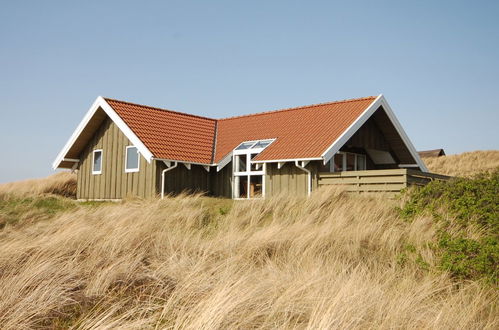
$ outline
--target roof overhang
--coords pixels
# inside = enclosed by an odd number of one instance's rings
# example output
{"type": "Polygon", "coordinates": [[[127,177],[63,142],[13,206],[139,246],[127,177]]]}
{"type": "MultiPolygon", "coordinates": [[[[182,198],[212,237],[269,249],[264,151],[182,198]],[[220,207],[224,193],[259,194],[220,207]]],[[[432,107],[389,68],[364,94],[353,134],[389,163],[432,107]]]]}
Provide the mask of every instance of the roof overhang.
{"type": "Polygon", "coordinates": [[[150,163],[153,158],[153,154],[151,152],[121,118],[106,101],[103,97],[99,96],[94,102],[67,142],[54,161],[52,165],[53,169],[61,168],[67,168],[68,158],[72,158],[73,162],[77,158],[67,156],[72,149],[73,148],[87,126],[98,114],[98,110],[102,109],[107,116],[111,119],[138,150],[145,159],[150,163]]]}
{"type": "Polygon", "coordinates": [[[420,169],[424,172],[428,172],[427,168],[409,139],[385,98],[381,93],[369,106],[333,143],[333,144],[326,149],[321,156],[325,165],[340,149],[374,113],[376,111],[381,108],[383,109],[413,158],[420,169]]]}

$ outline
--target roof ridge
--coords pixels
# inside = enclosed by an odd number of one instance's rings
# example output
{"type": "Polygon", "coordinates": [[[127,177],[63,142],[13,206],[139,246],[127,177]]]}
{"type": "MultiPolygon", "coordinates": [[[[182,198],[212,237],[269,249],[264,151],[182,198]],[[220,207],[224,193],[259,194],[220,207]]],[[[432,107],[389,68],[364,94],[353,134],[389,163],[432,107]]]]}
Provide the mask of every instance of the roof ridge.
{"type": "Polygon", "coordinates": [[[291,111],[305,109],[310,108],[327,105],[354,102],[372,99],[372,100],[376,99],[376,96],[366,96],[368,97],[354,98],[328,102],[318,103],[309,105],[294,107],[266,111],[241,115],[234,116],[217,119],[217,121],[236,119],[244,117],[256,116],[269,114],[273,113],[291,111]]]}
{"type": "Polygon", "coordinates": [[[218,121],[218,119],[211,118],[203,116],[182,112],[174,110],[167,109],[156,107],[146,105],[142,104],[136,103],[120,100],[104,97],[103,97],[106,101],[110,100],[111,101],[118,102],[131,105],[147,108],[155,110],[165,111],[176,114],[188,116],[197,118],[206,119],[213,121],[218,121]]]}

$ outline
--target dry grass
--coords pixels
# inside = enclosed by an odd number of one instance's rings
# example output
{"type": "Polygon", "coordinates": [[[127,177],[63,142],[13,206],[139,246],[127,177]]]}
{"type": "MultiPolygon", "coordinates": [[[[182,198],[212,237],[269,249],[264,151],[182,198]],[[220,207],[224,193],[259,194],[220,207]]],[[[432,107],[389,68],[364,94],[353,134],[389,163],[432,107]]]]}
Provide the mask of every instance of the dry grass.
{"type": "Polygon", "coordinates": [[[61,172],[45,178],[35,179],[13,182],[4,184],[0,184],[0,195],[9,195],[18,197],[37,196],[44,194],[53,194],[68,197],[75,197],[77,184],[76,179],[76,175],[69,172],[61,172]]]}
{"type": "Polygon", "coordinates": [[[430,172],[447,175],[465,177],[474,175],[480,172],[493,170],[499,167],[499,150],[491,150],[487,151],[480,151],[466,152],[461,154],[432,158],[424,158],[423,160],[427,166],[430,172]]]}
{"type": "Polygon", "coordinates": [[[14,228],[9,226],[0,232],[0,322],[3,329],[24,329],[37,327],[108,328],[179,328],[200,329],[241,328],[305,328],[314,329],[337,328],[463,328],[498,328],[497,291],[474,282],[456,284],[444,273],[423,270],[416,262],[397,263],[408,245],[413,245],[431,266],[437,260],[426,243],[436,235],[431,219],[419,218],[410,223],[402,221],[394,209],[396,201],[370,197],[348,196],[341,191],[328,189],[316,192],[310,200],[283,196],[264,201],[236,202],[229,211],[218,211],[221,201],[199,196],[181,196],[164,200],[134,201],[97,207],[80,208],[61,214],[52,220],[14,228]]]}
{"type": "MultiPolygon", "coordinates": [[[[495,329],[499,327],[497,289],[475,281],[455,282],[448,275],[437,270],[437,257],[428,245],[438,235],[432,218],[420,217],[411,222],[403,221],[395,210],[400,201],[376,197],[350,195],[333,188],[316,191],[310,199],[281,196],[267,200],[240,202],[196,196],[180,196],[163,200],[130,200],[119,204],[85,205],[50,194],[74,195],[74,177],[66,172],[43,179],[0,185],[0,329],[56,328],[168,328],[209,329],[232,328],[320,328],[430,328],[495,329]]],[[[469,153],[426,161],[432,172],[454,175],[471,174],[477,170],[477,159],[487,160],[478,168],[488,169],[497,166],[499,151],[469,153]]]]}

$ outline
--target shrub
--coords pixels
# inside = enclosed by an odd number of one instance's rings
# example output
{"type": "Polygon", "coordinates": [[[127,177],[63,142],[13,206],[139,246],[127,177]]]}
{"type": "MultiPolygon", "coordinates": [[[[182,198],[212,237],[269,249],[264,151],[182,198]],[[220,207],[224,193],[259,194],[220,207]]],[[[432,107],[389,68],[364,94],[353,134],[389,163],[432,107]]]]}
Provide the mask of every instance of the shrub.
{"type": "Polygon", "coordinates": [[[429,214],[434,218],[439,229],[438,244],[435,248],[440,256],[440,268],[449,271],[455,278],[468,279],[485,278],[490,281],[497,284],[499,256],[498,244],[499,230],[499,168],[492,172],[480,174],[472,178],[456,178],[447,182],[443,181],[435,181],[421,188],[409,192],[410,196],[401,211],[403,217],[411,219],[418,215],[429,214]]]}

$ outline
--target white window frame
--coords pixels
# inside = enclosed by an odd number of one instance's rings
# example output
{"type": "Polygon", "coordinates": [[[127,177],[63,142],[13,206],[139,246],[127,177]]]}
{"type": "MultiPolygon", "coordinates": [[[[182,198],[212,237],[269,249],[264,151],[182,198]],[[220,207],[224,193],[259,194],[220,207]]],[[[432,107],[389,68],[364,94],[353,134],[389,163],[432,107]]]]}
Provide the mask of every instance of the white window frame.
{"type": "Polygon", "coordinates": [[[92,174],[94,175],[98,175],[102,174],[103,164],[103,149],[94,149],[92,153],[92,174]],[[94,170],[95,166],[95,153],[98,153],[96,152],[100,152],[101,156],[100,161],[100,169],[101,170],[97,171],[94,170]]]}
{"type": "Polygon", "coordinates": [[[347,166],[347,154],[351,154],[355,155],[354,166],[355,170],[353,171],[359,171],[358,168],[358,162],[359,156],[363,156],[364,158],[364,170],[366,170],[367,166],[367,158],[365,154],[361,154],[350,152],[338,152],[330,159],[329,164],[329,170],[331,173],[338,172],[344,172],[347,166]],[[334,164],[334,158],[337,154],[341,154],[343,155],[342,160],[342,170],[340,171],[335,171],[334,164]]]}
{"type": "Polygon", "coordinates": [[[265,183],[266,167],[266,163],[253,163],[251,160],[251,155],[260,153],[267,147],[275,141],[275,139],[263,139],[261,140],[245,141],[240,144],[233,150],[232,155],[233,173],[232,177],[233,195],[233,199],[238,200],[256,199],[260,199],[265,198],[265,183]],[[249,184],[252,176],[262,176],[262,192],[261,197],[250,197],[250,193],[249,184]],[[239,191],[239,181],[240,180],[236,179],[242,177],[246,177],[248,181],[248,186],[247,193],[245,197],[235,197],[240,196],[239,191]],[[237,156],[242,156],[246,157],[246,167],[245,171],[236,171],[238,168],[238,163],[236,163],[237,156]],[[261,141],[268,141],[272,141],[266,146],[262,148],[251,148],[256,144],[261,141]],[[251,146],[245,149],[239,150],[235,150],[242,144],[246,143],[250,143],[253,142],[251,146]],[[251,171],[251,165],[255,165],[256,167],[261,169],[251,171]]]}
{"type": "Polygon", "coordinates": [[[133,145],[129,145],[131,146],[126,146],[125,155],[125,164],[124,162],[125,173],[130,173],[139,172],[140,168],[140,153],[138,149],[138,148],[133,145]],[[136,168],[129,169],[127,168],[128,150],[131,148],[135,148],[137,151],[137,156],[138,161],[137,166],[136,168]]]}

